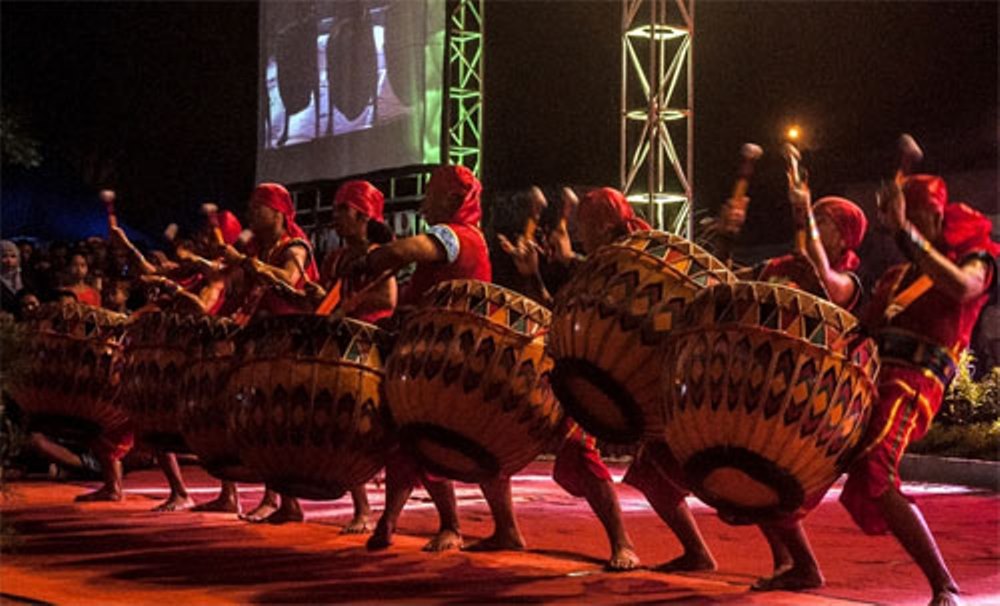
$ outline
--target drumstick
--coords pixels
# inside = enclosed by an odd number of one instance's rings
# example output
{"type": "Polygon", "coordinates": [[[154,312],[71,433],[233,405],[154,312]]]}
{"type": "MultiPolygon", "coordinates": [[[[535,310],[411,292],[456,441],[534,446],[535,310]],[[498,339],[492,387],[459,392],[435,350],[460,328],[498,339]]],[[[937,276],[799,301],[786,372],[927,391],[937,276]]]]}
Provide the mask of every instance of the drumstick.
{"type": "Polygon", "coordinates": [[[109,229],[113,229],[118,227],[114,204],[115,202],[116,195],[114,191],[106,188],[99,193],[99,197],[106,210],[109,229]]]}
{"type": "Polygon", "coordinates": [[[922,161],[924,156],[923,152],[915,140],[911,135],[905,133],[900,136],[898,144],[899,157],[898,166],[894,178],[895,182],[901,186],[905,178],[911,171],[914,165],[922,161]]]}
{"type": "Polygon", "coordinates": [[[736,180],[728,204],[734,215],[740,217],[737,225],[735,219],[730,221],[722,221],[722,230],[734,236],[738,233],[746,214],[748,203],[746,195],[756,160],[762,156],[763,152],[761,147],[752,143],[745,143],[740,150],[741,161],[738,168],[736,180]]]}
{"type": "Polygon", "coordinates": [[[210,226],[216,243],[220,246],[225,246],[226,244],[224,236],[221,230],[218,218],[218,208],[213,204],[205,204],[201,207],[205,213],[210,226]]]}
{"type": "Polygon", "coordinates": [[[330,314],[338,305],[340,303],[343,280],[338,280],[324,298],[315,311],[316,315],[325,316],[330,314]]]}
{"type": "MultiPolygon", "coordinates": [[[[376,287],[395,275],[394,270],[387,270],[347,298],[343,302],[336,311],[338,317],[344,317],[354,309],[366,295],[376,287]]],[[[338,280],[338,284],[333,288],[339,291],[340,282],[338,280]]],[[[318,309],[317,315],[327,315],[330,313],[324,314],[320,314],[318,309]]]]}

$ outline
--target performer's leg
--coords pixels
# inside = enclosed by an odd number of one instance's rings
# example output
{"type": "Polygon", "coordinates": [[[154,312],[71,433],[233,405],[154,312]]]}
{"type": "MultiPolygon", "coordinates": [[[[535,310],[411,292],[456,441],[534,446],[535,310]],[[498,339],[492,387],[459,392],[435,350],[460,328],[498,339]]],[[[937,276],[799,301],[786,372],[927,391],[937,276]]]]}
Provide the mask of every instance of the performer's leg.
{"type": "Polygon", "coordinates": [[[618,499],[607,467],[603,464],[592,438],[586,437],[578,428],[571,431],[557,453],[553,471],[553,479],[571,495],[585,498],[605,529],[611,546],[611,554],[607,566],[609,570],[619,571],[634,569],[640,562],[625,528],[618,499]]]}
{"type": "Polygon", "coordinates": [[[77,496],[75,500],[79,502],[110,501],[119,501],[123,500],[122,481],[123,471],[121,461],[113,457],[110,453],[98,452],[96,455],[100,464],[104,483],[102,487],[95,491],[77,496]]]}
{"type": "Polygon", "coordinates": [[[685,500],[687,492],[680,487],[680,470],[666,445],[661,443],[648,443],[636,456],[622,481],[638,489],[679,540],[683,548],[682,555],[654,568],[663,572],[707,570],[714,570],[717,565],[685,500]]]}
{"type": "Polygon", "coordinates": [[[895,487],[891,487],[882,495],[879,502],[891,532],[922,570],[931,587],[933,593],[932,606],[941,606],[959,603],[958,599],[959,589],[946,564],[931,531],[918,507],[906,499],[895,487]]]}
{"type": "Polygon", "coordinates": [[[275,512],[279,508],[278,497],[278,493],[271,488],[265,485],[265,490],[261,501],[255,508],[245,514],[240,514],[239,518],[249,522],[260,522],[275,512]]]}
{"type": "Polygon", "coordinates": [[[366,488],[364,482],[352,488],[350,491],[354,510],[353,517],[349,524],[342,529],[341,534],[362,534],[367,533],[371,530],[368,525],[368,519],[371,511],[367,496],[366,488]]]}
{"type": "Polygon", "coordinates": [[[187,491],[177,459],[174,453],[158,451],[155,456],[168,482],[170,493],[166,501],[156,506],[152,511],[157,512],[167,512],[187,510],[194,506],[194,502],[187,491]]]}
{"type": "Polygon", "coordinates": [[[304,521],[304,514],[298,499],[281,493],[280,498],[280,507],[265,519],[266,523],[277,525],[292,522],[300,522],[304,521]]]}
{"type": "Polygon", "coordinates": [[[502,477],[482,483],[480,487],[489,506],[495,525],[493,534],[488,537],[469,546],[466,550],[473,551],[490,551],[513,550],[519,551],[525,549],[525,542],[517,521],[513,508],[510,478],[502,477]]]}
{"type": "Polygon", "coordinates": [[[703,537],[691,511],[683,499],[674,505],[667,503],[659,503],[655,496],[651,498],[647,496],[649,502],[660,517],[665,522],[681,543],[684,551],[680,556],[656,567],[655,570],[663,572],[688,571],[710,571],[717,569],[717,564],[703,537]]]}
{"type": "Polygon", "coordinates": [[[773,533],[773,538],[778,541],[787,549],[792,561],[792,566],[786,570],[770,578],[761,579],[753,585],[753,589],[762,591],[779,590],[798,590],[822,587],[825,582],[801,522],[796,521],[788,523],[768,525],[765,535],[770,543],[771,537],[767,533],[773,533]]]}
{"type": "Polygon", "coordinates": [[[438,552],[453,549],[460,549],[463,543],[460,530],[457,512],[457,503],[452,480],[436,479],[424,478],[425,488],[431,497],[438,512],[440,522],[438,533],[423,547],[424,551],[438,552]]]}
{"type": "Polygon", "coordinates": [[[792,568],[793,561],[787,547],[781,539],[776,531],[770,526],[760,524],[759,528],[766,540],[771,551],[773,564],[773,569],[772,576],[777,576],[792,568]]]}
{"type": "Polygon", "coordinates": [[[414,488],[418,482],[419,473],[415,465],[397,450],[387,457],[385,472],[385,503],[383,512],[378,521],[375,530],[366,545],[369,550],[385,549],[392,544],[392,538],[400,515],[414,488]]]}
{"type": "Polygon", "coordinates": [[[599,519],[607,534],[611,547],[611,556],[607,564],[608,570],[619,571],[635,569],[640,563],[639,557],[634,550],[634,546],[625,528],[617,494],[611,481],[598,478],[585,473],[584,486],[584,492],[586,500],[599,519]]]}
{"type": "Polygon", "coordinates": [[[42,434],[37,432],[30,434],[29,443],[31,448],[43,456],[50,461],[62,466],[69,467],[76,469],[84,469],[85,465],[81,457],[69,449],[61,445],[42,434]]]}
{"type": "Polygon", "coordinates": [[[220,512],[241,514],[241,508],[237,486],[235,482],[227,481],[222,481],[219,495],[213,500],[194,506],[191,511],[202,512],[220,512]]]}

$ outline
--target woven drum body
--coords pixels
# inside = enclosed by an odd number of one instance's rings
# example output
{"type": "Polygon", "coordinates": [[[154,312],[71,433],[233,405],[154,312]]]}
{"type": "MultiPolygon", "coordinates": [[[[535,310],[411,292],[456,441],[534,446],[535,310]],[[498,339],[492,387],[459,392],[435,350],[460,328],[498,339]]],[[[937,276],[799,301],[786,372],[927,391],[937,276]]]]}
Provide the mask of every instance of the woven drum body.
{"type": "Polygon", "coordinates": [[[236,402],[229,415],[229,426],[243,460],[260,474],[265,482],[283,494],[316,500],[337,499],[352,487],[368,481],[384,464],[389,439],[381,389],[384,377],[385,335],[375,326],[355,320],[310,315],[290,315],[265,318],[250,323],[238,337],[234,369],[230,382],[236,402]]]}
{"type": "Polygon", "coordinates": [[[426,293],[421,305],[407,319],[387,364],[386,394],[392,415],[399,429],[402,444],[428,471],[458,480],[478,482],[519,471],[555,439],[561,427],[562,411],[548,383],[553,360],[545,353],[545,329],[549,326],[550,314],[544,307],[514,292],[495,285],[472,280],[443,282],[426,293]]]}
{"type": "Polygon", "coordinates": [[[185,442],[208,472],[219,479],[240,482],[260,482],[260,476],[243,462],[228,430],[227,423],[229,410],[235,403],[229,380],[233,368],[234,339],[239,327],[229,319],[203,316],[194,320],[188,352],[189,364],[181,379],[179,425],[185,442]]]}
{"type": "Polygon", "coordinates": [[[125,334],[126,363],[120,403],[129,414],[137,439],[159,450],[185,453],[190,451],[181,433],[179,420],[183,379],[188,367],[190,341],[194,335],[195,317],[155,310],[139,314],[128,324],[125,334]]]}
{"type": "Polygon", "coordinates": [[[684,325],[666,341],[663,380],[667,443],[684,472],[689,488],[731,523],[756,523],[803,516],[821,497],[852,460],[870,417],[878,366],[877,352],[871,339],[852,339],[856,320],[844,310],[824,300],[791,288],[758,281],[708,288],[694,299],[685,314],[684,325]]]}
{"type": "Polygon", "coordinates": [[[608,444],[632,445],[644,438],[661,439],[664,425],[660,390],[661,344],[692,297],[707,286],[735,282],[735,277],[720,261],[696,245],[680,237],[660,232],[637,232],[620,241],[597,250],[559,292],[554,309],[549,347],[556,364],[552,376],[553,387],[566,412],[588,432],[608,444]]]}
{"type": "Polygon", "coordinates": [[[36,431],[85,442],[107,431],[120,428],[128,423],[128,416],[115,402],[120,390],[124,361],[122,339],[126,319],[124,315],[81,304],[45,304],[30,320],[19,325],[30,361],[25,371],[17,376],[10,388],[11,396],[30,416],[31,427],[36,431]]]}

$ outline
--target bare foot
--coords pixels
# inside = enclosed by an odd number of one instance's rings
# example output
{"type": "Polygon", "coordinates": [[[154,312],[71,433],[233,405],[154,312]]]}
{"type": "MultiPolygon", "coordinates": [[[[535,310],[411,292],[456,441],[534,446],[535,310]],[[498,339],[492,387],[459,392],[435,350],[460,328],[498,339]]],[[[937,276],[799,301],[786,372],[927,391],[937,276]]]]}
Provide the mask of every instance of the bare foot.
{"type": "Polygon", "coordinates": [[[192,508],[196,503],[188,496],[181,497],[180,495],[172,494],[167,500],[153,508],[151,511],[156,512],[171,512],[184,511],[192,508]]]}
{"type": "Polygon", "coordinates": [[[293,511],[286,508],[281,508],[276,511],[261,521],[274,525],[279,525],[292,522],[300,522],[304,521],[304,516],[301,510],[293,511]]]}
{"type": "Polygon", "coordinates": [[[216,512],[235,513],[239,514],[241,510],[240,504],[237,498],[221,495],[214,500],[199,504],[193,507],[190,511],[197,512],[216,512]]]}
{"type": "Polygon", "coordinates": [[[936,591],[928,606],[963,606],[964,602],[960,599],[958,590],[955,587],[936,591]]]}
{"type": "Polygon", "coordinates": [[[100,489],[80,495],[75,498],[75,502],[115,502],[122,501],[124,497],[120,489],[103,485],[100,489]]]}
{"type": "Polygon", "coordinates": [[[717,564],[710,554],[704,553],[687,553],[687,552],[678,557],[654,568],[655,571],[662,572],[680,572],[703,571],[711,571],[717,569],[717,564]]]}
{"type": "Polygon", "coordinates": [[[370,551],[376,551],[385,549],[392,545],[392,536],[395,529],[389,524],[380,519],[372,535],[366,543],[366,548],[370,551]]]}
{"type": "Polygon", "coordinates": [[[242,520],[253,523],[257,523],[262,522],[271,515],[278,510],[278,505],[272,502],[262,501],[256,508],[245,514],[241,514],[237,517],[242,520]]]}
{"type": "Polygon", "coordinates": [[[475,542],[464,548],[465,551],[476,552],[515,551],[523,551],[526,547],[523,537],[518,534],[509,536],[507,535],[499,536],[496,533],[486,538],[475,542]]]}
{"type": "Polygon", "coordinates": [[[818,588],[824,585],[825,581],[818,570],[811,568],[799,570],[794,567],[779,573],[772,577],[760,579],[750,587],[754,591],[767,591],[784,590],[793,591],[818,588]]]}
{"type": "Polygon", "coordinates": [[[638,556],[631,547],[621,546],[614,549],[611,557],[605,567],[609,571],[617,572],[633,570],[640,565],[640,560],[638,556]]]}
{"type": "Polygon", "coordinates": [[[368,516],[356,516],[341,530],[340,534],[365,534],[371,532],[371,529],[368,524],[368,516]]]}
{"type": "Polygon", "coordinates": [[[463,545],[463,541],[461,535],[456,531],[448,529],[439,531],[422,549],[423,551],[434,552],[440,552],[455,549],[461,549],[463,545]]]}

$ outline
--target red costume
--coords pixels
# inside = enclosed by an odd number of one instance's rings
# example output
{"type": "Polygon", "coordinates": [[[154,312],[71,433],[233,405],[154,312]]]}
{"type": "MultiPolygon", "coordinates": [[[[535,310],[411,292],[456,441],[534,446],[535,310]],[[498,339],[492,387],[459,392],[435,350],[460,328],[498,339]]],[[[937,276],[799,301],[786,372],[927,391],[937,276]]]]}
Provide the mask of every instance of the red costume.
{"type": "MultiPolygon", "coordinates": [[[[345,183],[337,190],[333,206],[344,206],[352,208],[370,220],[384,223],[384,197],[381,191],[368,182],[361,180],[353,180],[345,183]]],[[[321,273],[324,286],[331,287],[338,281],[342,282],[341,293],[342,299],[347,299],[365,285],[346,275],[351,262],[360,255],[343,246],[329,255],[324,261],[321,273]]],[[[391,316],[394,310],[391,306],[380,309],[363,308],[354,310],[350,316],[365,322],[373,323],[391,316]]],[[[370,244],[368,251],[378,248],[378,244],[370,244]]]]}
{"type": "Polygon", "coordinates": [[[1000,252],[1000,245],[990,240],[991,222],[983,215],[961,203],[949,203],[945,183],[939,177],[918,175],[908,178],[903,188],[908,208],[923,207],[943,216],[941,240],[935,248],[959,266],[977,257],[988,263],[987,287],[980,296],[963,303],[954,300],[938,287],[932,287],[905,305],[901,296],[921,275],[917,265],[908,263],[890,268],[878,283],[865,319],[870,331],[878,341],[882,365],[879,380],[879,390],[867,436],[868,450],[853,465],[840,499],[858,525],[868,534],[881,534],[889,529],[877,500],[892,486],[899,490],[899,462],[909,443],[919,439],[927,432],[941,404],[946,387],[955,373],[958,354],[967,347],[976,321],[987,300],[996,273],[995,258],[1000,252]]]}
{"type": "MultiPolygon", "coordinates": [[[[601,481],[610,481],[612,477],[597,448],[596,439],[589,435],[574,421],[567,419],[565,439],[557,452],[553,472],[553,479],[570,494],[577,497],[585,497],[586,475],[591,476],[601,481]]],[[[601,188],[589,192],[581,201],[577,213],[577,222],[591,226],[595,233],[610,226],[612,232],[628,233],[649,230],[650,226],[636,215],[622,193],[612,188],[601,188]]]]}

